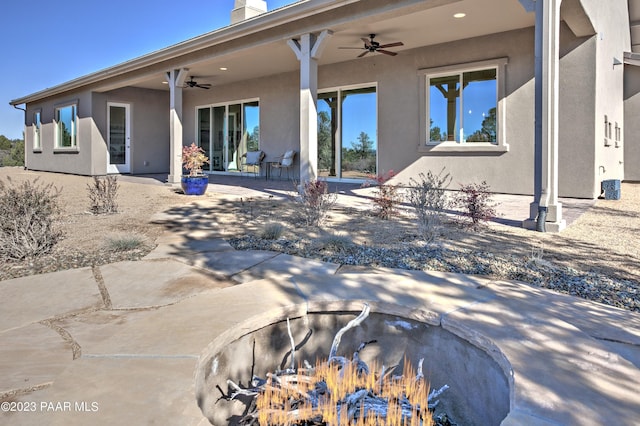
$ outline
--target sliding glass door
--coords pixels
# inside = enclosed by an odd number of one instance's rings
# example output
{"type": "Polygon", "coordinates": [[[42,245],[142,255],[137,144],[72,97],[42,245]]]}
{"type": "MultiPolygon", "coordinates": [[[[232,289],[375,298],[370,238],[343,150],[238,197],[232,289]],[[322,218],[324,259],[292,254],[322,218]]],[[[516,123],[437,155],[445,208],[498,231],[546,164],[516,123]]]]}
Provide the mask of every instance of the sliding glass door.
{"type": "Polygon", "coordinates": [[[224,105],[200,107],[197,110],[197,131],[198,145],[202,147],[210,160],[208,171],[219,172],[233,172],[240,171],[242,155],[251,150],[259,150],[259,101],[251,101],[224,105]]]}
{"type": "Polygon", "coordinates": [[[346,179],[365,179],[370,175],[377,175],[377,96],[375,87],[341,89],[318,94],[317,108],[318,112],[318,175],[324,177],[334,177],[346,179]]]}

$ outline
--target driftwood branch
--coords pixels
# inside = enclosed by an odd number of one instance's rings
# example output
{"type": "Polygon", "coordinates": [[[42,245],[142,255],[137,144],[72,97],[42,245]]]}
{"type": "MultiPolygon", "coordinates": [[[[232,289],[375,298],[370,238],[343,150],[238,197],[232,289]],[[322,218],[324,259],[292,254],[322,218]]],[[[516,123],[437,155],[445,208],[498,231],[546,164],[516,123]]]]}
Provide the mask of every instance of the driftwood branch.
{"type": "Polygon", "coordinates": [[[336,356],[339,344],[340,344],[342,336],[345,332],[360,325],[368,316],[370,311],[370,308],[368,304],[364,304],[363,310],[356,318],[352,320],[344,327],[337,332],[334,338],[329,355],[329,362],[336,356]]]}
{"type": "Polygon", "coordinates": [[[287,320],[287,328],[291,346],[291,365],[290,367],[292,371],[294,371],[296,366],[295,361],[295,352],[296,350],[295,343],[291,330],[290,321],[288,317],[287,320]]]}
{"type": "MultiPolygon", "coordinates": [[[[292,425],[323,426],[330,424],[351,424],[360,419],[368,419],[369,424],[415,424],[431,424],[430,411],[440,402],[436,400],[449,386],[428,392],[428,385],[424,379],[423,366],[424,358],[419,360],[415,376],[409,377],[391,375],[398,365],[390,368],[383,366],[378,374],[371,372],[369,366],[360,357],[360,352],[367,346],[377,341],[373,340],[360,343],[351,360],[337,354],[342,337],[347,331],[360,325],[369,316],[369,306],[365,304],[361,313],[336,333],[326,362],[313,365],[304,360],[305,368],[295,368],[295,343],[288,318],[287,327],[291,348],[291,368],[268,373],[265,378],[252,377],[251,388],[244,389],[229,379],[227,383],[232,392],[230,400],[242,395],[254,397],[242,421],[241,425],[292,425]]],[[[410,371],[406,363],[403,371],[410,371]]]]}

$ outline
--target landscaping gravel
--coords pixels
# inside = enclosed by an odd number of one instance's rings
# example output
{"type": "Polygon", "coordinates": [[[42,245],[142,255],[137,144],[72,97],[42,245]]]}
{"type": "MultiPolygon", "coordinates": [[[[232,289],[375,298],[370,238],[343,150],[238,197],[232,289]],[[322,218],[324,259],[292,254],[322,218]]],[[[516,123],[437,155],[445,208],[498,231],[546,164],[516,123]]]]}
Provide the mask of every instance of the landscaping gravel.
{"type": "Polygon", "coordinates": [[[307,239],[287,239],[267,240],[254,235],[246,235],[241,237],[231,238],[227,241],[237,250],[267,250],[305,257],[343,265],[348,265],[436,271],[480,275],[484,275],[497,279],[516,280],[590,300],[634,311],[640,311],[640,285],[635,281],[611,278],[595,272],[584,272],[565,266],[552,264],[544,260],[510,255],[497,255],[488,252],[452,249],[436,245],[428,245],[417,242],[404,244],[400,247],[393,248],[373,247],[355,243],[335,249],[319,246],[317,242],[307,239]]]}

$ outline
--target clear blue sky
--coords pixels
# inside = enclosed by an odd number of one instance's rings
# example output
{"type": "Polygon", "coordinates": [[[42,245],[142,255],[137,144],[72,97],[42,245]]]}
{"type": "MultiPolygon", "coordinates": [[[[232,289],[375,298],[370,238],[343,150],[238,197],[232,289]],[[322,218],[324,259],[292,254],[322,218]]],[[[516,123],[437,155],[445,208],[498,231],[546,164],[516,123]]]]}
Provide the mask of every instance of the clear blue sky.
{"type": "MultiPolygon", "coordinates": [[[[61,2],[46,0],[33,0],[27,3],[13,0],[1,0],[0,8],[0,133],[11,139],[22,138],[24,113],[7,104],[12,100],[65,82],[171,45],[229,24],[234,0],[210,0],[202,2],[178,2],[166,0],[147,1],[129,0],[68,0],[61,2]]],[[[266,0],[269,10],[296,2],[292,0],[266,0]]]]}

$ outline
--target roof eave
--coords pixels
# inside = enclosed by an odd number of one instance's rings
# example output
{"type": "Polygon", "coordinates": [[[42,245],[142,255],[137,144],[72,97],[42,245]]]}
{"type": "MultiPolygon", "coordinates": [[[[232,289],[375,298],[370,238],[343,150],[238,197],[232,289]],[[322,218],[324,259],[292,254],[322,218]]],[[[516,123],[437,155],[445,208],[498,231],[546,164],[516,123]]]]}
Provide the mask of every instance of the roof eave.
{"type": "Polygon", "coordinates": [[[107,79],[123,75],[165,61],[189,54],[205,48],[253,34],[334,8],[356,2],[360,0],[303,0],[213,31],[133,59],[37,92],[10,101],[10,105],[14,106],[31,103],[90,85],[98,83],[107,79]]]}

